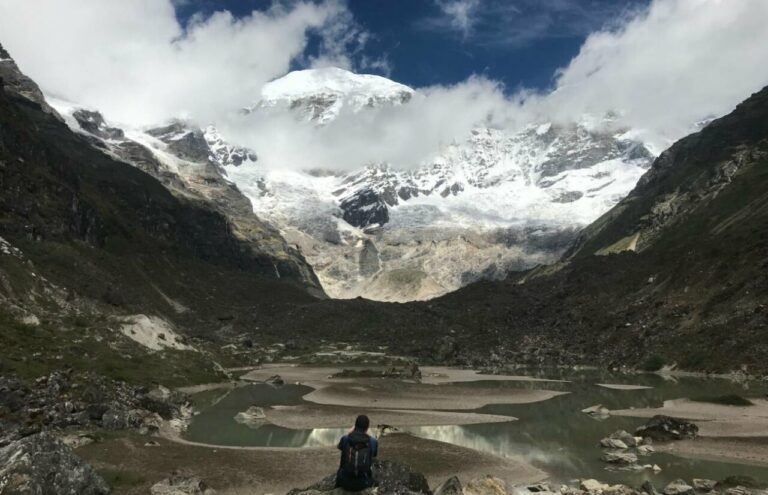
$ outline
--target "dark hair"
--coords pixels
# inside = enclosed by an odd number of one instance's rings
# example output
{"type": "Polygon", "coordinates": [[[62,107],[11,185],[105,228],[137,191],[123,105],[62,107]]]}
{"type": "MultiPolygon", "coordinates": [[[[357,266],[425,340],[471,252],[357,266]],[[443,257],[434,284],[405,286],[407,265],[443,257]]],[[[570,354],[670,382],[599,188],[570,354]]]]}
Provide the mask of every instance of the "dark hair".
{"type": "Polygon", "coordinates": [[[364,432],[368,430],[370,423],[369,418],[365,415],[359,415],[356,419],[354,427],[356,431],[364,432]]]}

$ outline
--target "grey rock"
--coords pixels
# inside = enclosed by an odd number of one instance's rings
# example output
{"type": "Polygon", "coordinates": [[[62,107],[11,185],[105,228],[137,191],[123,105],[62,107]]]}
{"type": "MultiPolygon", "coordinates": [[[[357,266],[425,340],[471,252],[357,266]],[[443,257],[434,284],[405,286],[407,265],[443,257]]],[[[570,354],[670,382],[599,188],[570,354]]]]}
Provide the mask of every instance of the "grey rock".
{"type": "Polygon", "coordinates": [[[460,481],[457,476],[453,476],[448,479],[438,486],[433,495],[463,495],[463,490],[462,485],[460,481]]]}
{"type": "Polygon", "coordinates": [[[44,432],[14,442],[0,449],[0,493],[7,494],[54,495],[102,495],[110,492],[106,482],[94,471],[92,467],[74,454],[73,450],[50,433],[44,432]]]}
{"type": "Polygon", "coordinates": [[[491,476],[486,476],[484,477],[471,480],[466,486],[463,491],[464,495],[507,495],[506,483],[501,479],[491,476]]]}
{"type": "Polygon", "coordinates": [[[705,492],[712,491],[716,487],[717,483],[716,481],[707,479],[702,479],[694,478],[692,481],[693,486],[696,491],[705,492]]]}
{"type": "Polygon", "coordinates": [[[694,438],[698,435],[698,426],[685,420],[661,415],[657,415],[652,418],[643,426],[637,429],[635,433],[639,436],[645,438],[650,438],[656,441],[663,441],[678,440],[694,438]]]}
{"type": "Polygon", "coordinates": [[[669,483],[664,489],[663,492],[664,495],[692,495],[694,492],[694,488],[686,483],[684,480],[679,479],[669,483]]]}
{"type": "Polygon", "coordinates": [[[196,477],[190,477],[178,475],[172,475],[172,476],[157,483],[151,487],[150,491],[151,495],[215,495],[216,491],[205,484],[207,483],[196,477]]]}
{"type": "Polygon", "coordinates": [[[637,463],[638,459],[636,455],[631,453],[605,453],[601,458],[602,461],[606,463],[620,465],[631,465],[637,463]]]}
{"type": "Polygon", "coordinates": [[[628,445],[621,440],[613,438],[608,437],[601,440],[600,444],[603,448],[620,450],[624,450],[628,449],[628,445]]]}
{"type": "Polygon", "coordinates": [[[122,139],[126,136],[121,129],[108,126],[100,112],[82,109],[78,109],[72,114],[82,129],[102,139],[122,139]]]}
{"type": "MultiPolygon", "coordinates": [[[[420,473],[414,472],[407,466],[395,462],[375,460],[372,468],[374,480],[378,483],[375,488],[359,492],[364,495],[371,494],[383,495],[432,494],[425,477],[420,473]]],[[[322,480],[306,488],[290,490],[289,495],[345,494],[343,490],[335,488],[335,475],[330,475],[322,480]]]]}
{"type": "Polygon", "coordinates": [[[351,225],[361,228],[369,227],[374,225],[381,226],[389,222],[389,212],[387,204],[375,190],[368,188],[356,192],[351,196],[347,197],[341,201],[339,205],[343,212],[343,219],[351,225]]]}

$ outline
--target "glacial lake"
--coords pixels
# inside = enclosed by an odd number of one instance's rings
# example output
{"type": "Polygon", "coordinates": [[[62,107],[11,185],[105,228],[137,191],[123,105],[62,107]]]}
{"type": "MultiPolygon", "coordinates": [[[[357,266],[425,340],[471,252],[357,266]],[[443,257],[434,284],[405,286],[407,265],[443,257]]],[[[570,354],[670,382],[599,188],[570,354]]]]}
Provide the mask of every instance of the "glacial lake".
{"type": "MultiPolygon", "coordinates": [[[[690,480],[696,478],[722,479],[728,476],[745,475],[762,482],[768,482],[768,467],[681,457],[664,453],[639,456],[639,464],[656,464],[663,469],[658,475],[652,471],[611,471],[599,459],[603,452],[598,444],[600,439],[620,428],[631,432],[647,420],[640,418],[613,416],[599,420],[580,411],[598,403],[610,409],[660,407],[664,400],[691,397],[714,397],[730,394],[759,398],[768,394],[768,384],[761,382],[736,383],[719,378],[663,377],[654,374],[622,375],[593,371],[570,371],[550,370],[525,373],[530,377],[566,380],[570,382],[498,381],[481,381],[462,384],[468,386],[560,390],[570,392],[541,402],[525,404],[498,404],[485,406],[474,412],[516,417],[517,421],[459,426],[405,427],[400,430],[416,435],[502,456],[521,458],[550,474],[555,482],[579,478],[594,478],[611,483],[625,483],[638,486],[648,479],[658,487],[678,478],[690,480]],[[636,390],[619,390],[600,387],[599,383],[643,385],[653,388],[636,390]]],[[[235,421],[235,415],[253,406],[297,405],[307,403],[301,398],[313,389],[299,385],[271,386],[264,384],[253,384],[225,391],[208,391],[194,397],[200,411],[183,437],[191,441],[214,445],[276,447],[334,447],[347,428],[286,429],[268,423],[254,428],[235,421]]],[[[375,409],[369,412],[375,425],[375,409]]],[[[386,436],[382,441],[382,450],[386,449],[386,436]]]]}

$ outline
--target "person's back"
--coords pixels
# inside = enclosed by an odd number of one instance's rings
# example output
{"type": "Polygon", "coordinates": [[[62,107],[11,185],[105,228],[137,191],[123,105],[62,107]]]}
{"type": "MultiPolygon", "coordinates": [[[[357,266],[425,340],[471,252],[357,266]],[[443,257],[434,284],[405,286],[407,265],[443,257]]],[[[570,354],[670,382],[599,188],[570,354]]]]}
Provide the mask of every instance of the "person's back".
{"type": "Polygon", "coordinates": [[[358,491],[373,486],[372,463],[378,452],[378,441],[367,434],[369,423],[367,416],[362,415],[357,418],[353,431],[342,437],[337,447],[341,451],[340,466],[337,474],[336,485],[349,491],[358,491]]]}

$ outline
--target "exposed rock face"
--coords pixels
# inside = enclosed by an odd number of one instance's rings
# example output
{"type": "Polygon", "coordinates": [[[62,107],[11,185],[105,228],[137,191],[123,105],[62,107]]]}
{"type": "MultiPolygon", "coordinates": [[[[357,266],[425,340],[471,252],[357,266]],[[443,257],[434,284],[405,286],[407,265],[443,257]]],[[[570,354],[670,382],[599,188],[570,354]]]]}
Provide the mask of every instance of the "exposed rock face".
{"type": "Polygon", "coordinates": [[[91,467],[74,454],[72,450],[51,434],[45,432],[18,440],[0,449],[0,493],[39,495],[101,495],[110,493],[107,484],[91,467]]]}
{"type": "Polygon", "coordinates": [[[128,137],[124,130],[109,125],[100,113],[83,109],[74,109],[71,116],[77,131],[86,134],[94,147],[130,164],[155,177],[171,192],[181,198],[195,200],[226,216],[235,236],[246,241],[254,254],[272,257],[274,261],[272,273],[276,278],[294,280],[306,285],[314,295],[323,295],[316,276],[301,254],[287,244],[278,231],[255,215],[248,199],[226,178],[225,165],[240,165],[246,160],[256,160],[255,154],[247,149],[228,146],[214,128],[209,128],[206,132],[188,123],[177,121],[144,132],[132,131],[128,137]]]}
{"type": "Polygon", "coordinates": [[[104,120],[103,116],[99,112],[82,109],[77,109],[72,115],[83,130],[93,135],[102,139],[109,139],[111,140],[124,139],[124,132],[120,129],[108,126],[104,120]]]}
{"type": "Polygon", "coordinates": [[[0,80],[6,91],[12,92],[38,104],[42,110],[59,118],[58,114],[47,103],[42,92],[34,81],[22,73],[8,52],[0,44],[0,80]]]}
{"type": "Polygon", "coordinates": [[[694,438],[698,435],[698,426],[688,421],[661,415],[656,415],[647,424],[637,429],[635,434],[644,438],[650,438],[656,441],[663,441],[678,440],[694,438]]]}
{"type": "Polygon", "coordinates": [[[370,189],[364,189],[345,199],[340,202],[340,206],[343,212],[343,219],[348,223],[353,226],[361,228],[372,227],[379,227],[389,222],[389,213],[386,204],[374,190],[370,189]]]}

